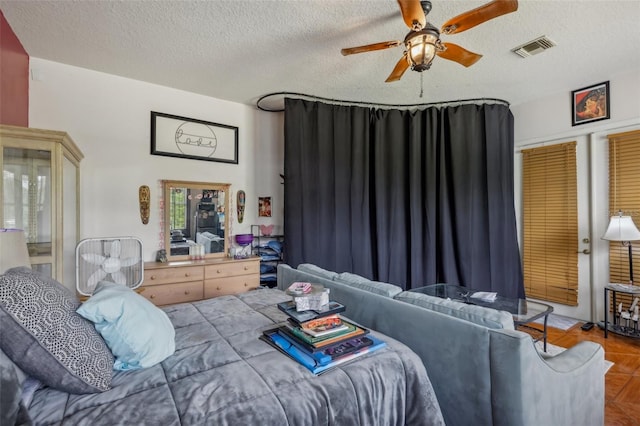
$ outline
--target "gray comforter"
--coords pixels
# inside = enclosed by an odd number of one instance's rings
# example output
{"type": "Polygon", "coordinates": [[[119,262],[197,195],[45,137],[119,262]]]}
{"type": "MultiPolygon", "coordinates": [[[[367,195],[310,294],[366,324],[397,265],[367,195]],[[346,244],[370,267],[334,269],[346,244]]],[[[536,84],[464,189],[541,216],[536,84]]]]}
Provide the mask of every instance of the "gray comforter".
{"type": "Polygon", "coordinates": [[[273,289],[262,289],[242,294],[164,307],[176,329],[176,353],[160,364],[144,370],[114,373],[112,389],[101,394],[73,395],[46,388],[37,391],[29,408],[34,424],[105,425],[363,425],[440,425],[444,424],[431,384],[419,357],[404,345],[379,333],[371,332],[387,343],[386,347],[340,366],[335,370],[316,376],[260,339],[261,331],[287,318],[275,307],[276,303],[290,299],[283,292],[273,289]]]}

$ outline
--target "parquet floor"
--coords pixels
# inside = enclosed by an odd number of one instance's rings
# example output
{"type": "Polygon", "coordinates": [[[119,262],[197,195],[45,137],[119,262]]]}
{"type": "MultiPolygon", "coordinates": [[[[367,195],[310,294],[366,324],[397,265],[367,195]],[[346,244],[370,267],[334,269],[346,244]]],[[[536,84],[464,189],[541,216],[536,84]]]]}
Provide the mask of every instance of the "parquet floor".
{"type": "Polygon", "coordinates": [[[640,340],[609,333],[607,339],[604,338],[604,331],[595,325],[590,331],[582,331],[580,323],[566,331],[548,327],[548,342],[563,347],[567,348],[581,341],[591,341],[601,344],[605,351],[605,358],[615,363],[609,370],[605,377],[605,426],[640,426],[640,340]]]}

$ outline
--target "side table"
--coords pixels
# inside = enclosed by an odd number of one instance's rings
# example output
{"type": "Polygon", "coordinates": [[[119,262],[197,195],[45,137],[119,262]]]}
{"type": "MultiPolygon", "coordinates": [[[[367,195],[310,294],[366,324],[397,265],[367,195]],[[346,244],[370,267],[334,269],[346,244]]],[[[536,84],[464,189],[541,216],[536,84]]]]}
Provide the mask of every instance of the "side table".
{"type": "Polygon", "coordinates": [[[640,338],[639,321],[634,321],[630,319],[625,319],[616,314],[617,305],[616,294],[619,293],[630,294],[633,298],[640,297],[640,286],[637,286],[629,284],[621,284],[611,283],[604,286],[604,337],[607,338],[609,331],[626,336],[640,338]],[[612,293],[613,311],[613,322],[609,324],[609,293],[612,293]],[[625,325],[622,324],[622,320],[626,321],[625,325]]]}

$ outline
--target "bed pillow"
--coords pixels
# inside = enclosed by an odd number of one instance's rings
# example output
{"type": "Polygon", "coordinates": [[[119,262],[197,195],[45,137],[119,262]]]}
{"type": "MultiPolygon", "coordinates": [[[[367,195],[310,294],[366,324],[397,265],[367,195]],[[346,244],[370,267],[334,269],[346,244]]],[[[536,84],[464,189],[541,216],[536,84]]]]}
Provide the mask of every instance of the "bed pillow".
{"type": "Polygon", "coordinates": [[[115,362],[113,366],[114,370],[130,370],[150,367],[162,361],[175,352],[175,331],[168,317],[164,312],[149,301],[126,286],[105,281],[100,281],[97,286],[92,296],[78,308],[77,312],[85,318],[93,322],[97,331],[101,334],[115,357],[115,362]]]}
{"type": "Polygon", "coordinates": [[[76,313],[79,302],[75,296],[57,281],[24,267],[10,269],[0,277],[0,347],[13,362],[27,374],[39,380],[46,385],[62,391],[77,394],[101,392],[111,388],[113,357],[101,336],[96,331],[92,323],[86,320],[76,313]]]}

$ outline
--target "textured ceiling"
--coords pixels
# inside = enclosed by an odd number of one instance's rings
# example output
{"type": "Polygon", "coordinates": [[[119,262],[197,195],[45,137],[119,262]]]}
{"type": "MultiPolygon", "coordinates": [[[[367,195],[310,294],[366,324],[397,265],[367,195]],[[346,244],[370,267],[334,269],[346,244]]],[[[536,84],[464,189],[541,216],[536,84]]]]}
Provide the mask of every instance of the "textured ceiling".
{"type": "MultiPolygon", "coordinates": [[[[407,32],[395,0],[353,0],[145,1],[0,1],[0,9],[30,56],[158,84],[232,101],[252,105],[264,94],[281,91],[302,93],[336,99],[391,104],[412,104],[484,97],[499,98],[515,104],[608,80],[616,73],[640,70],[640,0],[608,1],[520,0],[518,11],[502,16],[459,34],[441,36],[442,41],[455,43],[485,56],[470,68],[437,57],[430,70],[424,72],[424,96],[420,98],[421,74],[408,70],[399,82],[384,83],[403,51],[401,47],[343,57],[339,49],[389,40],[402,40],[407,32]],[[548,36],[557,46],[524,60],[510,50],[542,35],[548,36]]],[[[450,18],[488,2],[484,1],[432,0],[433,8],[427,19],[437,27],[450,18]]]]}

